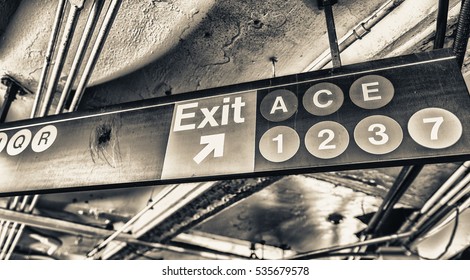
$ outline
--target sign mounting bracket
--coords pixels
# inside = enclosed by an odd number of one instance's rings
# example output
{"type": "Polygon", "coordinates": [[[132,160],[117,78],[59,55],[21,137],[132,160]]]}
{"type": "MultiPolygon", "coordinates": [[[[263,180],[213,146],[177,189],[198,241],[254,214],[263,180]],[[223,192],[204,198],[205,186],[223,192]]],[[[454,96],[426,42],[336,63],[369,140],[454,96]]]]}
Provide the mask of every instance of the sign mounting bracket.
{"type": "Polygon", "coordinates": [[[6,122],[5,121],[7,116],[10,109],[11,105],[18,95],[23,95],[31,93],[30,91],[25,88],[17,81],[13,78],[8,75],[4,75],[4,76],[0,78],[0,82],[7,87],[6,91],[4,95],[4,101],[2,106],[0,109],[0,123],[6,122]]]}
{"type": "Polygon", "coordinates": [[[337,3],[337,0],[318,0],[318,5],[319,9],[324,9],[327,27],[329,41],[331,56],[332,58],[333,68],[337,68],[342,66],[341,65],[340,52],[338,42],[336,31],[332,6],[337,3]]]}

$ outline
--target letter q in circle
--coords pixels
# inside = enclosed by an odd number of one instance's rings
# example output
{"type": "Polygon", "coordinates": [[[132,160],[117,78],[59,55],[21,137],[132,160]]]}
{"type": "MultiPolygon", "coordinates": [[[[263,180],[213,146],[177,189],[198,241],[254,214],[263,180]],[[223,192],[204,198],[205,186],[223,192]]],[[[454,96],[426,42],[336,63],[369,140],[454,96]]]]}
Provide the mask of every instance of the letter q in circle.
{"type": "Polygon", "coordinates": [[[57,128],[51,124],[40,129],[35,135],[32,141],[31,146],[32,150],[37,153],[43,152],[44,151],[51,147],[55,140],[56,140],[57,134],[57,128]]]}
{"type": "Polygon", "coordinates": [[[32,136],[32,134],[30,130],[26,129],[22,129],[15,134],[13,136],[10,140],[7,146],[7,153],[11,156],[15,156],[19,154],[25,150],[28,146],[31,140],[32,136]]]}

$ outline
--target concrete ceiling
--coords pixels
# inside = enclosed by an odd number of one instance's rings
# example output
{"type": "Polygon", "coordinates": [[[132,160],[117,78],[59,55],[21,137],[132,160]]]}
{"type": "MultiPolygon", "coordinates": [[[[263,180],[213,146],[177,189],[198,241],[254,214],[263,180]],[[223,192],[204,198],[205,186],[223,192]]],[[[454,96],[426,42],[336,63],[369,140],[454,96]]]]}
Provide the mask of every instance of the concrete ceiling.
{"type": "MultiPolygon", "coordinates": [[[[283,258],[301,252],[358,241],[356,234],[367,226],[358,217],[376,211],[400,172],[401,167],[347,171],[203,183],[174,186],[163,186],[41,195],[33,213],[43,217],[57,219],[55,228],[46,220],[31,218],[12,258],[39,258],[82,259],[115,230],[119,229],[143,209],[148,210],[124,231],[132,237],[153,243],[154,248],[123,238],[114,240],[96,255],[105,258],[151,258],[162,259],[248,257],[254,252],[256,257],[283,258]],[[65,230],[67,224],[60,224],[59,220],[90,226],[76,233],[65,230]],[[155,244],[167,244],[164,251],[155,244]]],[[[170,95],[318,69],[322,58],[329,47],[324,15],[312,0],[228,1],[129,1],[123,1],[79,110],[89,110],[126,102],[170,95]]],[[[356,41],[342,52],[343,63],[348,64],[428,50],[432,47],[437,1],[359,1],[340,0],[334,9],[338,38],[345,37],[362,22],[366,21],[385,4],[392,4],[386,15],[361,39],[356,41]]],[[[1,1],[8,20],[1,23],[2,39],[0,43],[0,71],[7,73],[33,92],[37,87],[57,3],[51,0],[36,1],[1,1]]],[[[399,202],[400,208],[419,209],[458,167],[461,163],[445,163],[426,166],[399,202]]],[[[29,118],[34,95],[27,94],[14,101],[6,121],[29,118]]],[[[460,1],[453,0],[450,6],[447,46],[451,46],[460,1]]],[[[86,0],[76,32],[81,35],[92,2],[86,0]]],[[[63,87],[73,58],[70,54],[60,80],[58,91],[63,87]]],[[[456,253],[469,245],[457,243],[448,254],[456,253]]],[[[0,206],[6,208],[11,198],[2,198],[0,206]]],[[[76,49],[79,35],[73,38],[71,49],[76,49]]],[[[468,234],[459,234],[459,240],[468,240],[468,234]]],[[[429,245],[422,250],[432,253],[429,245]]]]}

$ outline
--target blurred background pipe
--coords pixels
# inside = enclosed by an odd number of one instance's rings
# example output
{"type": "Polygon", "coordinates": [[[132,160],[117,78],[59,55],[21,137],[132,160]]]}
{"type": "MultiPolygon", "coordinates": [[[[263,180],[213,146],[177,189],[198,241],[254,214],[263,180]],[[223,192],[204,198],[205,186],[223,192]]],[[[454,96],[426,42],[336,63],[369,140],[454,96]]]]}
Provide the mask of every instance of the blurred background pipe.
{"type": "Polygon", "coordinates": [[[456,30],[456,34],[453,46],[453,50],[456,55],[459,66],[462,67],[464,61],[465,55],[467,48],[468,40],[470,33],[470,1],[466,0],[463,0],[459,17],[456,30]]]}
{"type": "Polygon", "coordinates": [[[438,49],[443,48],[445,40],[445,36],[447,27],[447,21],[449,5],[449,0],[439,0],[438,9],[438,13],[436,23],[436,28],[434,44],[434,49],[438,49]]]}

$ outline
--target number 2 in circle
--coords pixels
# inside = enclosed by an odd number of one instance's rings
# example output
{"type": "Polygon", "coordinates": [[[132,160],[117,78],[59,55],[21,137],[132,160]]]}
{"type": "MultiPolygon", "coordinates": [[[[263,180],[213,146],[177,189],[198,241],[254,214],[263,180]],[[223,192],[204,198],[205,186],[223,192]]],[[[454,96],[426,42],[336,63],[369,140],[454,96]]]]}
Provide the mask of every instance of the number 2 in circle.
{"type": "Polygon", "coordinates": [[[340,155],[345,151],[349,144],[349,136],[348,132],[341,124],[331,121],[324,121],[316,124],[311,127],[307,132],[305,136],[305,145],[308,151],[314,156],[321,159],[331,159],[336,157],[340,155]]]}
{"type": "Polygon", "coordinates": [[[318,149],[321,150],[327,150],[336,149],[336,145],[328,144],[334,139],[335,135],[334,131],[330,129],[323,129],[318,133],[318,137],[322,139],[325,135],[326,134],[328,135],[327,139],[326,139],[322,142],[320,144],[318,149]]]}

